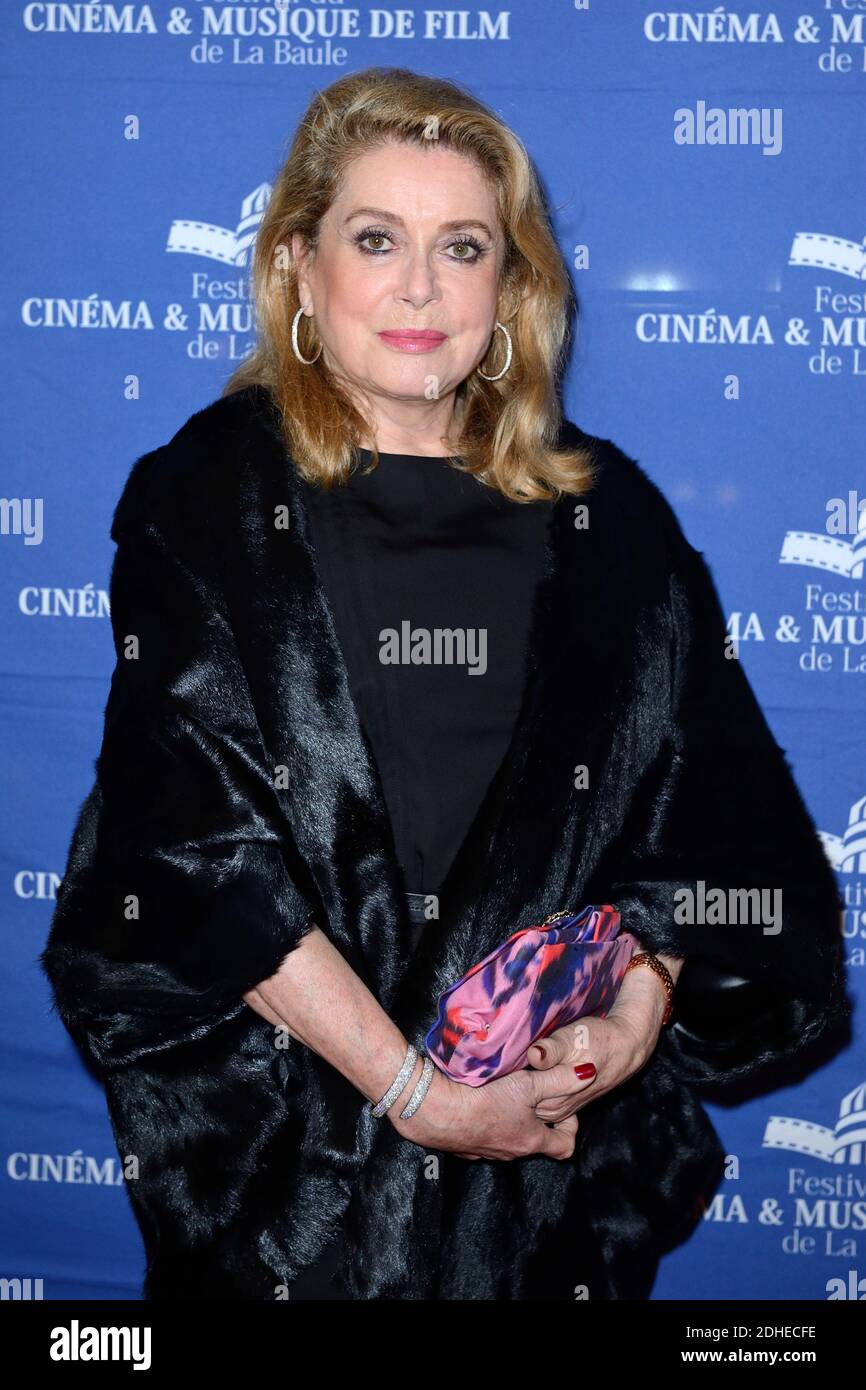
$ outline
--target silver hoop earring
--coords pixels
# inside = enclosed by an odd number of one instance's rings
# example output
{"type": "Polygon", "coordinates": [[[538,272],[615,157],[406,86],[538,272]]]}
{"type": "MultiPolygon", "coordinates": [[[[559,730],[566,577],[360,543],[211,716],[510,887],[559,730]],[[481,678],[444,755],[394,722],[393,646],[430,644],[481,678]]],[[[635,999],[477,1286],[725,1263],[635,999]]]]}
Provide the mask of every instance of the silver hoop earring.
{"type": "Polygon", "coordinates": [[[311,365],[316,362],[321,354],[322,348],[322,344],[320,343],[318,352],[313,359],[305,359],[300,351],[298,339],[298,326],[300,319],[303,314],[303,307],[301,306],[295,314],[292,325],[292,343],[293,351],[297,359],[304,365],[311,365]]]}
{"type": "Polygon", "coordinates": [[[478,367],[478,374],[484,379],[490,381],[496,381],[506,374],[511,364],[513,351],[512,344],[512,340],[508,330],[505,325],[496,320],[495,330],[500,330],[504,333],[506,341],[506,359],[505,364],[498,374],[490,376],[486,374],[478,367]]]}

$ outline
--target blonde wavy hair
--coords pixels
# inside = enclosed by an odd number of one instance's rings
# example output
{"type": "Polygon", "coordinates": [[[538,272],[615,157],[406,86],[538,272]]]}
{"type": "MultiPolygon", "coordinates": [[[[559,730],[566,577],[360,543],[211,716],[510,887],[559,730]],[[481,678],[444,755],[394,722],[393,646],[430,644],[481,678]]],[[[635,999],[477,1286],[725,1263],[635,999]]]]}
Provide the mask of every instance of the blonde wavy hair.
{"type": "MultiPolygon", "coordinates": [[[[401,143],[429,147],[432,130],[436,142],[472,160],[494,190],[506,248],[500,279],[497,318],[508,326],[514,346],[511,368],[500,380],[490,383],[473,371],[456,390],[463,407],[461,431],[451,463],[517,503],[586,492],[595,480],[591,447],[556,447],[562,418],[558,389],[575,302],[572,283],[549,225],[538,180],[521,139],[473,94],[453,82],[395,67],[372,67],[343,77],[315,95],[299,123],[288,157],[279,172],[256,239],[251,278],[258,329],[257,346],[226,383],[224,396],[255,384],[267,388],[276,406],[288,452],[301,475],[310,483],[330,487],[347,482],[359,459],[354,450],[368,437],[373,440],[371,469],[379,462],[373,431],[320,356],[311,366],[300,363],[292,350],[291,324],[300,305],[291,240],[297,232],[314,256],[319,223],[338,193],[342,173],[353,159],[382,144],[401,143]]],[[[501,335],[496,333],[489,355],[501,355],[501,335]]],[[[315,357],[315,346],[300,344],[302,356],[315,357]]],[[[504,358],[482,369],[493,376],[504,358]]]]}

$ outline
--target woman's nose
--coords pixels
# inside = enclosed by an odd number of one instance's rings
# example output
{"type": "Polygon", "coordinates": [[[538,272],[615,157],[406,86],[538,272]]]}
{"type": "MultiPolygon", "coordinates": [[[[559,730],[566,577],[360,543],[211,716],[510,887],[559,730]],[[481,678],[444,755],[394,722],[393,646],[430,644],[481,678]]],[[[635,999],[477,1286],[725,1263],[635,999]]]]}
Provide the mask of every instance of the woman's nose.
{"type": "Polygon", "coordinates": [[[438,296],[438,283],[435,269],[426,253],[421,251],[407,253],[407,257],[401,268],[401,291],[404,298],[420,305],[438,296]]]}

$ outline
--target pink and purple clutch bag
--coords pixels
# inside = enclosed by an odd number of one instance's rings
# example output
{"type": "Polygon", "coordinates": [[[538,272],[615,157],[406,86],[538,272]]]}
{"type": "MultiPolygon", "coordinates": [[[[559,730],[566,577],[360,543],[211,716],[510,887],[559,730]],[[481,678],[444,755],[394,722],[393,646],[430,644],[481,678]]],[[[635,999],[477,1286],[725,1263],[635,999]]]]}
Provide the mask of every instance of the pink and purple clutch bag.
{"type": "Polygon", "coordinates": [[[530,1046],[566,1024],[590,1013],[605,1015],[615,999],[629,960],[640,944],[630,933],[620,931],[620,913],[610,905],[588,906],[579,913],[557,913],[540,925],[518,930],[440,996],[438,1019],[425,1037],[426,1050],[434,1064],[454,1080],[476,1087],[526,1066],[530,1046]]]}

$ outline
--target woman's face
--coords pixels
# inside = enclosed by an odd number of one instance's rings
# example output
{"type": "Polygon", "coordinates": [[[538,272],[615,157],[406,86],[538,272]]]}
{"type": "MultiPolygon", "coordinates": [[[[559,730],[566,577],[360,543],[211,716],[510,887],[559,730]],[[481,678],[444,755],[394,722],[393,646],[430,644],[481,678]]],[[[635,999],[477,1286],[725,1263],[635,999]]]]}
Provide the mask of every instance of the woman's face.
{"type": "Polygon", "coordinates": [[[399,420],[414,403],[445,402],[487,353],[497,314],[497,291],[504,250],[495,199],[483,175],[469,160],[432,142],[428,148],[392,144],[359,156],[347,169],[341,190],[322,222],[317,253],[303,262],[303,242],[295,235],[292,248],[299,267],[300,303],[315,316],[316,335],[323,343],[323,360],[339,375],[362,390],[377,414],[399,420]],[[412,337],[419,329],[435,336],[412,337]]]}

